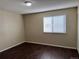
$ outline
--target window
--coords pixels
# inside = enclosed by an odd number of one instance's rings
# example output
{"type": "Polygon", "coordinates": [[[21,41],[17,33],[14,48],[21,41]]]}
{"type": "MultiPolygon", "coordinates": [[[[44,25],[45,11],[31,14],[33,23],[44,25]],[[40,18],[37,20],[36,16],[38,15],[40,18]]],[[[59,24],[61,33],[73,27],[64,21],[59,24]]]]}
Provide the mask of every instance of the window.
{"type": "Polygon", "coordinates": [[[44,17],[43,22],[43,32],[50,33],[66,33],[66,15],[59,15],[61,16],[56,16],[48,17],[44,17]]]}

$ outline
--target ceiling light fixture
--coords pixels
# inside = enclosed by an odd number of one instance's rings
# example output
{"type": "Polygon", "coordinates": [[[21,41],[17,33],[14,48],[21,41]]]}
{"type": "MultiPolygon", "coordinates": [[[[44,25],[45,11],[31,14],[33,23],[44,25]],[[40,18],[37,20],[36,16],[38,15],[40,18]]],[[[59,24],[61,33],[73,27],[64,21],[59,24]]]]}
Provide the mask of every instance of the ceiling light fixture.
{"type": "Polygon", "coordinates": [[[32,2],[28,1],[26,1],[24,2],[26,6],[31,6],[32,4],[32,2]]]}

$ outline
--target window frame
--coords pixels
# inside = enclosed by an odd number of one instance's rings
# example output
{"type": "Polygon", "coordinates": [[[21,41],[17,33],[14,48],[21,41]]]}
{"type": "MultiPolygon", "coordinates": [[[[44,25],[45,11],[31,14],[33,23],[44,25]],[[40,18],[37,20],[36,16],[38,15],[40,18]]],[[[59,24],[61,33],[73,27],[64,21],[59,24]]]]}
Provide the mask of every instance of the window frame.
{"type": "MultiPolygon", "coordinates": [[[[64,15],[55,15],[58,16],[64,16],[65,18],[64,17],[65,27],[65,31],[61,32],[53,32],[55,31],[49,32],[45,32],[44,29],[44,18],[47,17],[53,17],[51,18],[56,17],[54,16],[47,16],[43,17],[43,33],[63,33],[63,34],[67,33],[67,23],[66,25],[67,22],[66,17],[68,16],[64,15]]],[[[54,19],[52,19],[52,20],[53,20],[54,19]]],[[[52,23],[52,25],[53,25],[53,24],[52,23]]],[[[52,28],[53,28],[53,27],[52,26],[52,28]]]]}

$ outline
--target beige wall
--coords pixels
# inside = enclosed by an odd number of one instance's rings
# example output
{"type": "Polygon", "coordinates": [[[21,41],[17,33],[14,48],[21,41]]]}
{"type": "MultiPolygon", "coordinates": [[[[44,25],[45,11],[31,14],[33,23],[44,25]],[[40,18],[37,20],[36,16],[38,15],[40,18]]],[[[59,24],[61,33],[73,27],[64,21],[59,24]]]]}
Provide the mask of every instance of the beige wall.
{"type": "Polygon", "coordinates": [[[23,41],[24,41],[24,25],[23,20],[21,15],[10,12],[0,10],[0,51],[14,45],[23,41]]]}
{"type": "Polygon", "coordinates": [[[25,30],[26,36],[25,34],[26,38],[26,41],[33,42],[43,43],[48,44],[58,45],[67,47],[71,47],[76,48],[76,45],[77,41],[76,43],[77,39],[77,9],[75,8],[68,8],[70,9],[65,9],[53,11],[40,13],[33,14],[23,15],[24,16],[25,26],[25,30]],[[51,34],[43,33],[43,24],[42,20],[43,22],[43,17],[48,16],[63,15],[64,13],[67,17],[67,33],[65,34],[57,34],[53,33],[51,34]]]}
{"type": "Polygon", "coordinates": [[[78,33],[77,37],[78,35],[77,45],[78,53],[79,51],[79,4],[78,6],[78,33]]]}

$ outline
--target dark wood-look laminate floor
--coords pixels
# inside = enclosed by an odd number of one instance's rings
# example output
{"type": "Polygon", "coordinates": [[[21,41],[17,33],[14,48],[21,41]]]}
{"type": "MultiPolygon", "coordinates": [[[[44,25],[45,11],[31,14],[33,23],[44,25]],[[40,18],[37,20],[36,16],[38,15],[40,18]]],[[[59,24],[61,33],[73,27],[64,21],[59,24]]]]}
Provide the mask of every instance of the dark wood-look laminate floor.
{"type": "Polygon", "coordinates": [[[29,43],[24,43],[20,45],[8,50],[1,53],[0,54],[0,59],[79,59],[79,57],[77,51],[72,49],[68,49],[56,47],[54,47],[42,45],[29,43]]]}

